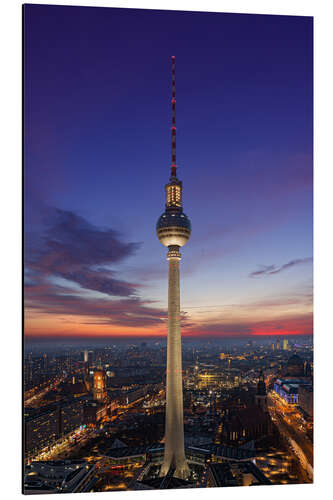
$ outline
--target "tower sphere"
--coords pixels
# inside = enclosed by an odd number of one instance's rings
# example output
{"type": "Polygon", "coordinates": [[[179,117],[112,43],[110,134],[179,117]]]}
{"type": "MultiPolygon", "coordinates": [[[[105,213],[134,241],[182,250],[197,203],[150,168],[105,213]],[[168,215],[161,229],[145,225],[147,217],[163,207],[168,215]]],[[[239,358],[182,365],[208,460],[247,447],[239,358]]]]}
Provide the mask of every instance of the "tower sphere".
{"type": "Polygon", "coordinates": [[[156,227],[157,235],[160,241],[164,246],[168,247],[172,245],[176,245],[180,247],[184,246],[190,238],[191,230],[191,223],[189,219],[186,214],[179,210],[166,210],[159,218],[156,227]]]}

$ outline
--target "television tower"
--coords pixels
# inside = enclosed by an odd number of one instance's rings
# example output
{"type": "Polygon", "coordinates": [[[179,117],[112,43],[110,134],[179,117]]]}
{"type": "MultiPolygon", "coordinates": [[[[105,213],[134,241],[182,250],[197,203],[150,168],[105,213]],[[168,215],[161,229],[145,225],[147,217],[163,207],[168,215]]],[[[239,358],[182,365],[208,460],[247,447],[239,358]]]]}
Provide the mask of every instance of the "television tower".
{"type": "Polygon", "coordinates": [[[171,467],[175,467],[174,476],[179,478],[186,479],[190,471],[185,457],[184,438],[183,409],[182,368],[181,336],[180,329],[180,288],[179,284],[180,278],[179,264],[181,257],[179,249],[187,243],[191,233],[191,224],[189,219],[182,211],[182,183],[177,177],[176,171],[177,167],[176,160],[175,90],[175,56],[172,56],[172,101],[171,154],[171,174],[169,182],[165,187],[166,197],[165,212],[159,217],[156,228],[158,238],[162,244],[168,248],[167,259],[169,263],[168,290],[168,334],[167,357],[166,395],[165,453],[160,476],[167,475],[171,467]]]}

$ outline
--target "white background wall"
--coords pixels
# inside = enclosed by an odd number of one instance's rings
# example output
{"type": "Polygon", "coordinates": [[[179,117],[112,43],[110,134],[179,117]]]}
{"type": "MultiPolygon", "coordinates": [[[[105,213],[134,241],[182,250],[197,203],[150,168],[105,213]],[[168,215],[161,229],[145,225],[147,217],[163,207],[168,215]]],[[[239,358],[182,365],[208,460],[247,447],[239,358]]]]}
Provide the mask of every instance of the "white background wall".
{"type": "MultiPolygon", "coordinates": [[[[332,204],[333,176],[332,146],[333,138],[332,130],[333,106],[332,49],[333,45],[332,2],[328,0],[265,0],[193,0],[89,1],[48,1],[38,0],[39,4],[83,5],[211,11],[301,15],[315,15],[315,261],[315,485],[307,485],[199,490],[162,491],[158,493],[161,499],[166,497],[192,499],[199,498],[258,499],[297,498],[310,499],[331,497],[332,453],[332,401],[331,390],[332,342],[332,308],[333,208],[332,204]]],[[[0,55],[0,128],[1,180],[0,184],[1,248],[1,302],[1,321],[0,325],[1,345],[0,363],[1,375],[1,478],[0,491],[4,499],[20,498],[21,478],[21,260],[21,21],[21,2],[17,0],[1,0],[0,5],[0,55]]],[[[125,499],[154,499],[157,492],[112,492],[111,497],[125,499]]],[[[96,494],[86,494],[85,498],[101,498],[96,494]]]]}

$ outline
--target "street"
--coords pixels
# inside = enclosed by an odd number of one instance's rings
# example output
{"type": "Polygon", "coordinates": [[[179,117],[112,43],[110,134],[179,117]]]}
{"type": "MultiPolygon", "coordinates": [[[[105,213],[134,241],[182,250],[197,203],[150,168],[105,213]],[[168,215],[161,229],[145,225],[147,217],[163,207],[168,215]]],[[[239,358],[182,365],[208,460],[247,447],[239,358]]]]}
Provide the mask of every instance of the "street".
{"type": "Polygon", "coordinates": [[[281,400],[278,395],[270,393],[268,395],[268,403],[269,409],[272,419],[277,426],[281,434],[285,436],[290,446],[310,480],[313,480],[313,445],[300,426],[299,420],[287,406],[281,400]]]}

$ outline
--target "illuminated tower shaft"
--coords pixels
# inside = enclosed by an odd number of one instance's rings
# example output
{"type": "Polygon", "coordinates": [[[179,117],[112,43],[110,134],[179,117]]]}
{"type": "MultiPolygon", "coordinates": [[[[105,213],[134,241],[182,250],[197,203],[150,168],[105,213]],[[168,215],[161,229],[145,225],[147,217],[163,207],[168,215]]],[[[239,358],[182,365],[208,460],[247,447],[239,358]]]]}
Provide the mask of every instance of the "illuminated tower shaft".
{"type": "Polygon", "coordinates": [[[184,440],[183,407],[181,339],[180,324],[180,280],[179,263],[181,258],[180,247],[185,245],[191,235],[191,222],[183,212],[182,207],[182,183],[178,179],[176,173],[176,138],[175,115],[175,58],[172,57],[172,142],[171,174],[170,181],[165,187],[166,193],[166,206],[165,211],[160,217],[157,224],[157,234],[162,244],[168,247],[167,258],[169,262],[168,297],[168,335],[167,358],[166,393],[165,449],[163,462],[159,476],[165,476],[171,468],[175,467],[174,477],[186,479],[190,471],[185,457],[184,440]]]}
{"type": "Polygon", "coordinates": [[[167,474],[172,464],[175,468],[174,476],[182,478],[186,478],[190,472],[185,458],[184,441],[183,402],[182,377],[182,357],[180,323],[180,295],[179,272],[179,264],[181,256],[177,247],[170,246],[168,254],[169,267],[168,302],[168,335],[167,358],[166,395],[166,416],[165,439],[165,449],[164,460],[161,471],[161,477],[167,474]]]}

